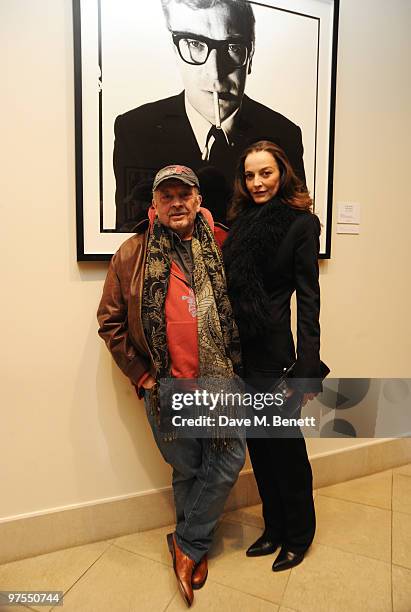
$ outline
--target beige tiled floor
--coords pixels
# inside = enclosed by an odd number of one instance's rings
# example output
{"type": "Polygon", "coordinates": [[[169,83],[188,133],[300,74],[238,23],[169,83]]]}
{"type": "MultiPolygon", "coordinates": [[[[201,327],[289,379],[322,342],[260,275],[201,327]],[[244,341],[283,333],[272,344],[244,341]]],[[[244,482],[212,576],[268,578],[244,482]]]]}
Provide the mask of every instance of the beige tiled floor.
{"type": "MultiPolygon", "coordinates": [[[[256,506],[226,513],[217,529],[209,565],[209,578],[204,588],[196,593],[193,609],[215,612],[347,612],[389,611],[396,612],[411,612],[411,465],[317,490],[315,497],[318,526],[314,543],[302,564],[290,571],[275,574],[271,572],[272,556],[250,559],[243,554],[246,548],[262,531],[261,507],[256,506]]],[[[64,590],[64,608],[54,608],[70,612],[173,612],[187,609],[177,589],[165,538],[171,526],[61,551],[0,566],[0,590],[64,590]]],[[[27,610],[23,607],[8,608],[0,605],[0,611],[27,610]]],[[[44,611],[48,608],[31,608],[44,611]]]]}

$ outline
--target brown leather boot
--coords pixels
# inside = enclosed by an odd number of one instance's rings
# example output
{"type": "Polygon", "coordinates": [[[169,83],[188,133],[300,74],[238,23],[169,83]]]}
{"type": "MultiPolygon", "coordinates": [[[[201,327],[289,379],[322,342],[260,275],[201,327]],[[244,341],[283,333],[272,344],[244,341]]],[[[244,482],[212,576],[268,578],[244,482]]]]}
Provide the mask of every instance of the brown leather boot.
{"type": "Polygon", "coordinates": [[[192,605],[194,597],[192,585],[192,576],[195,566],[195,562],[182,552],[177,543],[174,534],[168,534],[167,539],[168,547],[172,556],[174,571],[176,575],[179,588],[182,595],[188,607],[192,605]]]}
{"type": "Polygon", "coordinates": [[[207,555],[204,555],[200,562],[196,565],[192,577],[192,588],[195,590],[201,589],[205,583],[207,579],[208,574],[208,570],[207,555]]]}

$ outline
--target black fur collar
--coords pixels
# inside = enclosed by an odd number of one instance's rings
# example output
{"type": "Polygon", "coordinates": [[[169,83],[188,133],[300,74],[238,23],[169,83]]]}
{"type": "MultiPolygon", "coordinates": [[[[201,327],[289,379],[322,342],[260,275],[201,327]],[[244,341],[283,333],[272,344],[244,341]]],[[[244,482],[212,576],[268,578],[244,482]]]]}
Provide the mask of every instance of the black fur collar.
{"type": "Polygon", "coordinates": [[[256,205],[243,212],[233,225],[228,237],[224,243],[223,250],[229,296],[242,339],[254,337],[262,334],[270,329],[270,303],[269,296],[264,285],[264,276],[267,268],[272,269],[279,246],[287,233],[291,225],[302,212],[282,203],[279,199],[275,198],[265,205],[256,205]]]}

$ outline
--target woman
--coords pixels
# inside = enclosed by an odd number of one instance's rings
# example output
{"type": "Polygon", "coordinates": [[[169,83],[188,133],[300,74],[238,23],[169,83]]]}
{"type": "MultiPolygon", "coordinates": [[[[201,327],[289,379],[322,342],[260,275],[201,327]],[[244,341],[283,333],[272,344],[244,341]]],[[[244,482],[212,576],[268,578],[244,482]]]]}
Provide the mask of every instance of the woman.
{"type": "MultiPolygon", "coordinates": [[[[311,211],[312,201],[306,189],[294,173],[284,152],[270,141],[259,141],[246,149],[239,161],[235,182],[233,199],[228,215],[234,223],[223,248],[229,294],[240,332],[245,379],[260,391],[267,391],[292,363],[294,383],[288,388],[285,410],[298,416],[301,407],[321,390],[320,349],[318,261],[320,224],[318,219],[311,211]],[[295,289],[297,300],[297,361],[290,321],[290,300],[295,289]]],[[[312,494],[312,474],[303,437],[299,429],[292,432],[293,438],[285,431],[282,437],[248,438],[248,448],[263,506],[265,532],[247,551],[247,556],[258,556],[272,553],[281,545],[281,550],[272,567],[273,571],[285,570],[301,562],[314,537],[315,527],[315,513],[312,494]]]]}

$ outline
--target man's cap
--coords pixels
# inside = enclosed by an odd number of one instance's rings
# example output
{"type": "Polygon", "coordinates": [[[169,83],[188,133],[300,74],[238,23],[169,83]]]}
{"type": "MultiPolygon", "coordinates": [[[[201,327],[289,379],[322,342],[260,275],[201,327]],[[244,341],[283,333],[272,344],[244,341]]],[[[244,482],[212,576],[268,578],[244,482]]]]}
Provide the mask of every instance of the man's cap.
{"type": "Polygon", "coordinates": [[[200,187],[198,178],[191,168],[181,165],[170,165],[159,170],[154,179],[153,186],[152,190],[155,191],[162,182],[169,179],[176,179],[181,181],[188,185],[193,186],[200,187]]]}

